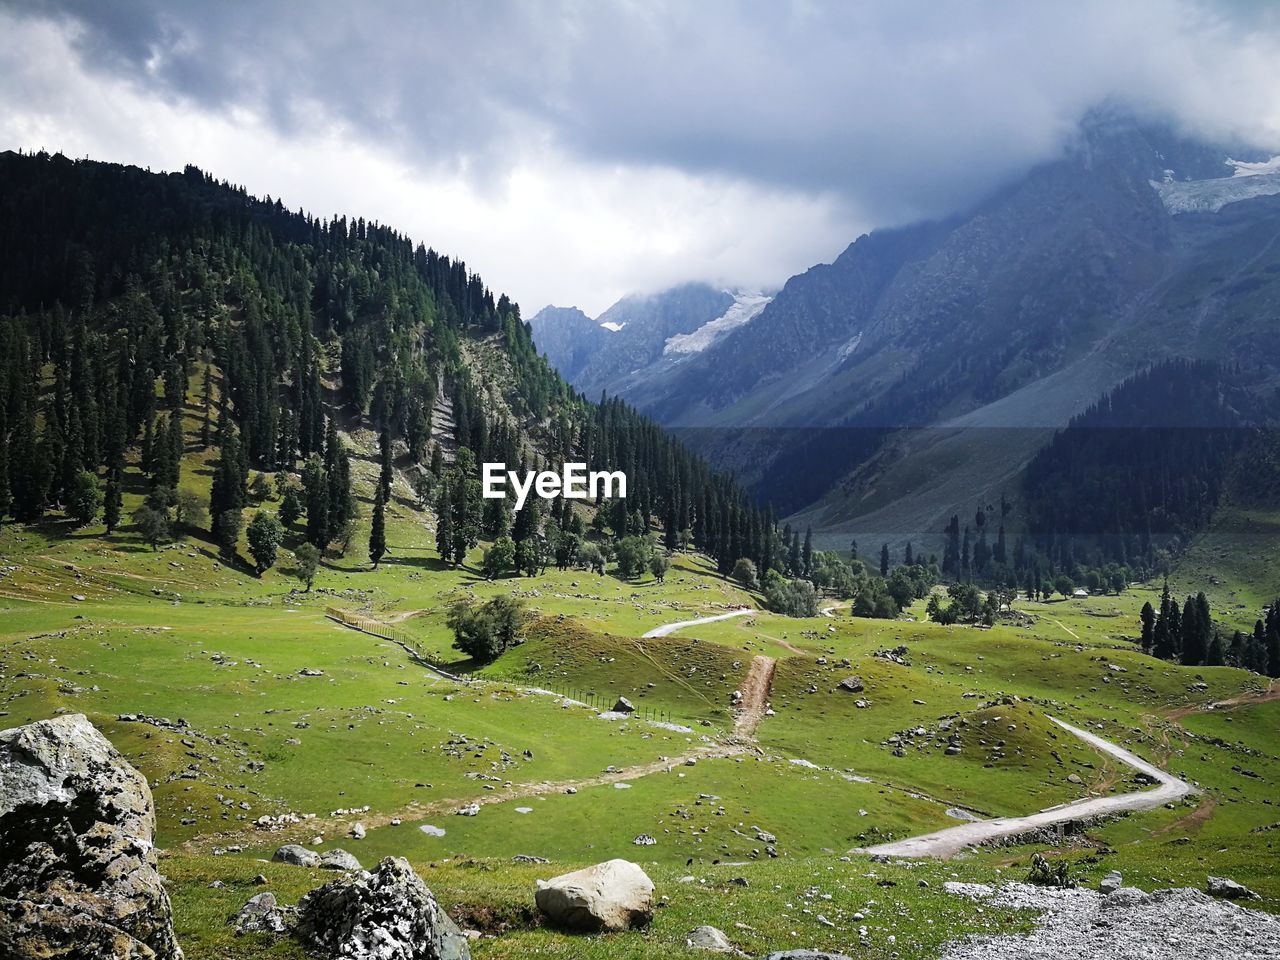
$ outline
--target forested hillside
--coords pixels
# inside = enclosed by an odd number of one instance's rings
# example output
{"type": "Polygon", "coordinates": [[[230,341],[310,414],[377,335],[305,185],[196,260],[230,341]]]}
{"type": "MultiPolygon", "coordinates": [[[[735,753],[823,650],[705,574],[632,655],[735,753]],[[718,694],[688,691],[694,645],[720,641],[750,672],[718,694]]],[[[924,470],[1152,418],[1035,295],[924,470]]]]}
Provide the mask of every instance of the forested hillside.
{"type": "Polygon", "coordinates": [[[1030,462],[1025,477],[1029,529],[1041,551],[1058,561],[1076,557],[1153,567],[1157,551],[1175,551],[1206,526],[1218,504],[1234,460],[1258,441],[1266,421],[1267,405],[1242,386],[1241,370],[1211,363],[1178,360],[1159,364],[1123,383],[1073,420],[1030,462]]]}
{"type": "MultiPolygon", "coordinates": [[[[435,502],[459,552],[503,531],[500,512],[483,515],[476,465],[488,460],[533,466],[544,460],[582,459],[593,467],[625,470],[630,482],[624,520],[637,531],[662,522],[669,545],[682,539],[714,554],[726,569],[740,556],[756,557],[766,570],[778,554],[771,522],[728,480],[620,401],[598,407],[582,399],[537,355],[517,304],[493,291],[462,262],[415,243],[389,226],[336,215],[326,221],[224,183],[193,167],[174,175],[50,155],[0,154],[0,240],[6,252],[0,273],[0,514],[31,524],[52,511],[86,523],[102,509],[109,531],[121,523],[122,490],[144,486],[148,503],[132,519],[153,544],[173,526],[209,527],[228,557],[234,557],[251,470],[277,473],[291,514],[306,513],[308,537],[319,548],[345,550],[355,509],[343,432],[357,425],[379,432],[384,470],[403,469],[425,504],[435,502]],[[185,440],[180,419],[188,392],[200,391],[200,446],[218,454],[208,501],[179,495],[185,440]]],[[[584,520],[557,502],[552,518],[564,531],[584,520]]],[[[545,519],[534,514],[515,529],[538,534],[545,519]]]]}

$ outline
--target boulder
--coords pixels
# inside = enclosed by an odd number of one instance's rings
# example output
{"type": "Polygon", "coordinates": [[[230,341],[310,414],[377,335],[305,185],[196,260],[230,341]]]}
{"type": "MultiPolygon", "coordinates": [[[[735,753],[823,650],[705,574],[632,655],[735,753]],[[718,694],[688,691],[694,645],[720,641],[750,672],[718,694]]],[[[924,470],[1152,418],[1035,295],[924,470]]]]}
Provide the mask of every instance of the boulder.
{"type": "Polygon", "coordinates": [[[865,685],[861,678],[857,676],[851,676],[839,682],[838,689],[851,693],[862,693],[865,689],[865,685]]]}
{"type": "Polygon", "coordinates": [[[1211,896],[1227,899],[1261,900],[1260,895],[1241,884],[1228,878],[1210,876],[1207,880],[1207,891],[1211,896]]]}
{"type": "Polygon", "coordinates": [[[350,871],[359,871],[363,869],[361,864],[355,856],[340,848],[334,848],[320,855],[318,866],[323,869],[350,871]]]}
{"type": "Polygon", "coordinates": [[[320,855],[297,844],[286,844],[277,849],[271,859],[276,862],[311,868],[319,866],[321,859],[320,855]]]}
{"type": "Polygon", "coordinates": [[[1122,874],[1118,871],[1111,871],[1100,881],[1098,889],[1102,893],[1106,895],[1113,894],[1123,886],[1123,879],[1122,874]]]}
{"type": "Polygon", "coordinates": [[[249,933],[262,932],[280,934],[290,929],[296,917],[296,909],[280,906],[271,892],[264,892],[251,897],[229,922],[233,925],[238,935],[249,933]]]}
{"type": "Polygon", "coordinates": [[[632,713],[636,710],[634,706],[626,697],[619,697],[613,708],[613,712],[622,713],[632,713]]]}
{"type": "Polygon", "coordinates": [[[710,952],[723,953],[734,953],[734,947],[723,932],[714,926],[706,925],[701,925],[692,930],[687,937],[686,944],[689,948],[710,952]]]}
{"type": "Polygon", "coordinates": [[[799,949],[770,953],[763,960],[851,960],[847,955],[804,949],[799,949]]]}
{"type": "Polygon", "coordinates": [[[54,957],[91,957],[106,960],[182,960],[173,929],[170,901],[156,864],[154,806],[146,780],[83,715],[69,714],[0,732],[0,896],[0,955],[9,960],[54,957]]]}
{"type": "Polygon", "coordinates": [[[298,904],[298,920],[294,930],[295,938],[333,957],[375,960],[470,960],[469,943],[405,859],[388,857],[382,860],[372,873],[352,873],[306,894],[298,904]]]}
{"type": "Polygon", "coordinates": [[[621,859],[615,859],[540,882],[535,897],[537,907],[555,925],[572,930],[589,931],[619,931],[646,925],[652,918],[654,884],[638,865],[621,859]]]}

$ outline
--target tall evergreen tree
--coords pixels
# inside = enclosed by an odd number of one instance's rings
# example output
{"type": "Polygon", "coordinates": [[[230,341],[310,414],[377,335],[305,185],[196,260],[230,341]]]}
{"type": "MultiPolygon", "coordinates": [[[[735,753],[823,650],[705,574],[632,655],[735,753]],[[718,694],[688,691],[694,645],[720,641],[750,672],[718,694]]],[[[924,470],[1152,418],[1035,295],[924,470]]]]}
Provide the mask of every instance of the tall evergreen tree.
{"type": "Polygon", "coordinates": [[[385,520],[385,506],[386,500],[383,488],[379,486],[375,498],[368,549],[370,559],[375,571],[386,551],[385,520]]]}
{"type": "Polygon", "coordinates": [[[455,566],[452,500],[448,480],[441,484],[436,506],[436,548],[441,560],[455,566]]]}
{"type": "Polygon", "coordinates": [[[393,449],[390,433],[385,427],[379,434],[380,462],[379,488],[384,502],[390,500],[393,480],[393,449]]]}

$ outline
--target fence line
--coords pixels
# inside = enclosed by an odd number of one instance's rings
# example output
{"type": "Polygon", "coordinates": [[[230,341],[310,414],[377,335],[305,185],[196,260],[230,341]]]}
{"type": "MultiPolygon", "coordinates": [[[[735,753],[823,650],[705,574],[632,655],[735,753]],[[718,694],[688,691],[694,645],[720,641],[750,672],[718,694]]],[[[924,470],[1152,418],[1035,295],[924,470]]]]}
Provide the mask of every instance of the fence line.
{"type": "MultiPolygon", "coordinates": [[[[599,693],[593,688],[553,683],[538,683],[541,688],[549,691],[558,696],[586,704],[599,711],[610,711],[619,698],[599,693]]],[[[673,722],[670,710],[644,706],[635,706],[634,712],[629,715],[640,720],[663,722],[673,722]]]]}
{"type": "Polygon", "coordinates": [[[448,671],[421,651],[411,636],[381,621],[334,607],[327,607],[325,612],[328,618],[352,629],[396,643],[404,649],[421,664],[433,672],[449,680],[465,684],[473,683],[471,679],[448,671]]]}

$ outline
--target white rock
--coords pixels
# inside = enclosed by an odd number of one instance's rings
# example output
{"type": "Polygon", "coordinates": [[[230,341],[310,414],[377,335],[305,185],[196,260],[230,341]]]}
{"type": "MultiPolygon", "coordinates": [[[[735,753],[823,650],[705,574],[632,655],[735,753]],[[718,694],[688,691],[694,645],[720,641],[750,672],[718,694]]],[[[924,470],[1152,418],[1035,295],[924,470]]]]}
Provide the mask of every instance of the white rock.
{"type": "Polygon", "coordinates": [[[621,859],[614,859],[544,881],[539,881],[535,899],[537,906],[553,924],[572,930],[595,931],[619,931],[648,924],[652,917],[654,884],[638,865],[621,859]]]}

